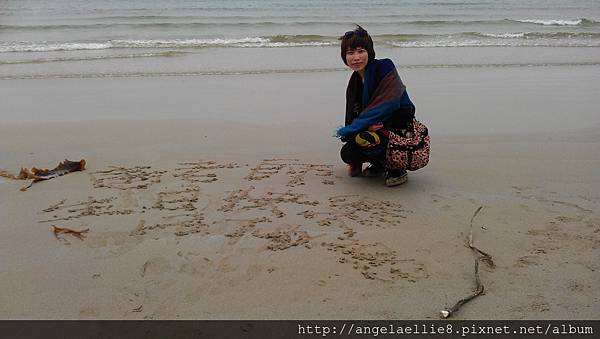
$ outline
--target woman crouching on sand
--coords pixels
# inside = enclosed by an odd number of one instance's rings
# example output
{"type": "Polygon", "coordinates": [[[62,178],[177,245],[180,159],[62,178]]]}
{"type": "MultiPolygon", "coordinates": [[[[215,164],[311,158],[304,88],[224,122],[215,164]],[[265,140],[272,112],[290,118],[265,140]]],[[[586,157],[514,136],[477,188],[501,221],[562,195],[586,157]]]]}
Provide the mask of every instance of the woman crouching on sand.
{"type": "Polygon", "coordinates": [[[399,185],[407,181],[407,170],[390,170],[386,164],[386,149],[388,141],[389,130],[403,130],[412,122],[415,112],[415,108],[409,97],[392,61],[388,59],[375,60],[375,53],[372,39],[366,30],[357,25],[355,30],[346,32],[341,38],[341,57],[344,63],[354,71],[351,76],[347,87],[346,98],[345,126],[340,128],[336,131],[337,135],[345,143],[340,152],[342,160],[348,164],[350,175],[354,177],[376,177],[385,174],[385,182],[388,187],[399,185]],[[363,172],[362,168],[363,163],[371,164],[363,172]]]}

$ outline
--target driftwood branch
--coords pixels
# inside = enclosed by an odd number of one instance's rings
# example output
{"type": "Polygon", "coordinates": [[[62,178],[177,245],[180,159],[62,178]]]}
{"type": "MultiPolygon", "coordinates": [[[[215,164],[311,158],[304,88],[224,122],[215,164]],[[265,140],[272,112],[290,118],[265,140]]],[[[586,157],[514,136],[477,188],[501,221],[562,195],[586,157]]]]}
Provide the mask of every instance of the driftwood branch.
{"type": "Polygon", "coordinates": [[[441,316],[444,318],[448,318],[460,309],[463,305],[479,296],[483,294],[485,289],[481,281],[479,274],[479,262],[481,261],[487,264],[490,268],[494,268],[495,266],[491,255],[481,250],[473,245],[473,222],[476,216],[484,206],[480,206],[474,213],[471,219],[467,246],[479,256],[475,260],[475,265],[474,267],[476,287],[474,292],[466,297],[461,299],[452,307],[441,311],[441,316]]]}
{"type": "Polygon", "coordinates": [[[480,206],[475,212],[472,217],[470,223],[470,228],[468,240],[469,240],[468,245],[468,247],[481,256],[478,258],[478,262],[480,260],[485,262],[490,268],[494,268],[495,266],[491,255],[481,250],[473,245],[473,223],[474,219],[479,212],[480,212],[483,207],[484,206],[480,206]]]}

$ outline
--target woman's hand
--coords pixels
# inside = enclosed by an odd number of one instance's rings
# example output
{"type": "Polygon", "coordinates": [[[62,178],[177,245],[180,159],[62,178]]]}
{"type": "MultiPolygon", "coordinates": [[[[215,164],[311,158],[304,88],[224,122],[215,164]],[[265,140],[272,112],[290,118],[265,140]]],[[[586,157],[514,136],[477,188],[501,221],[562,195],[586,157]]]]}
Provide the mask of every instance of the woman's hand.
{"type": "Polygon", "coordinates": [[[342,142],[346,142],[350,141],[350,137],[348,136],[342,136],[339,132],[340,129],[344,127],[345,126],[339,125],[341,126],[337,126],[332,136],[336,138],[341,140],[342,142]]]}
{"type": "Polygon", "coordinates": [[[338,126],[337,126],[333,132],[332,137],[333,137],[340,139],[344,137],[340,134],[339,135],[339,130],[345,126],[340,125],[338,126]]]}

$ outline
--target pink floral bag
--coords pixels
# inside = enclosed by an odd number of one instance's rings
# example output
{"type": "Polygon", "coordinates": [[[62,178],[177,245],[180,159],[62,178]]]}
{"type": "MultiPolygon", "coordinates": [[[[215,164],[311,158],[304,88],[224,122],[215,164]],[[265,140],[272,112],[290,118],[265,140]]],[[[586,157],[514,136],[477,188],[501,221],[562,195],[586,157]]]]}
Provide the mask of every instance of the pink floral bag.
{"type": "Polygon", "coordinates": [[[408,130],[400,132],[390,131],[388,146],[386,152],[386,156],[387,168],[395,170],[408,170],[413,171],[422,168],[428,164],[430,155],[430,138],[427,127],[416,119],[413,119],[412,130],[408,130]]]}

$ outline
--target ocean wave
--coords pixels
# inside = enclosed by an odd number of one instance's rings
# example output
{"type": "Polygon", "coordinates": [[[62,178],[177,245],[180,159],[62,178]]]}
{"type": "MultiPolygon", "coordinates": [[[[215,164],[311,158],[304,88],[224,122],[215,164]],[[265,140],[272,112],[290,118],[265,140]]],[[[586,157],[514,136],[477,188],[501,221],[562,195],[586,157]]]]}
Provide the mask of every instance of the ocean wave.
{"type": "Polygon", "coordinates": [[[293,43],[302,42],[328,42],[337,41],[337,37],[329,37],[321,35],[277,35],[268,38],[272,42],[295,42],[293,43]]]}
{"type": "Polygon", "coordinates": [[[487,33],[474,33],[477,35],[484,36],[482,37],[501,38],[523,38],[525,37],[527,33],[503,33],[499,34],[487,33]]]}
{"type": "Polygon", "coordinates": [[[531,24],[549,26],[595,26],[600,25],[600,22],[593,20],[594,19],[581,18],[570,20],[558,20],[520,19],[503,18],[505,19],[473,20],[460,20],[456,19],[450,20],[394,20],[389,22],[383,21],[379,21],[376,23],[381,23],[388,24],[392,23],[397,24],[400,26],[406,25],[411,26],[428,27],[459,26],[488,26],[512,24],[518,25],[527,24],[531,24]]]}
{"type": "Polygon", "coordinates": [[[381,37],[380,42],[395,47],[600,47],[600,33],[572,32],[517,32],[495,33],[467,32],[444,35],[387,35],[381,37]]]}
{"type": "MultiPolygon", "coordinates": [[[[110,29],[118,28],[125,29],[143,29],[162,28],[187,29],[216,27],[243,28],[256,28],[276,26],[284,26],[288,27],[292,26],[311,25],[347,25],[347,21],[336,21],[329,18],[322,20],[315,20],[315,18],[307,18],[305,21],[300,18],[272,18],[268,21],[262,20],[256,20],[256,18],[246,18],[233,21],[229,18],[196,18],[186,22],[176,21],[180,18],[165,18],[149,16],[144,18],[154,18],[153,22],[135,22],[107,21],[94,23],[48,24],[42,24],[38,25],[32,24],[27,25],[13,24],[0,24],[0,30],[6,32],[11,31],[18,32],[22,31],[31,32],[53,30],[110,29]]],[[[392,24],[400,26],[421,26],[425,27],[450,26],[489,25],[492,24],[506,24],[507,22],[522,23],[525,21],[510,20],[508,19],[496,20],[474,20],[470,21],[454,20],[431,20],[401,21],[397,20],[387,21],[379,19],[375,24],[392,24]]]]}
{"type": "Polygon", "coordinates": [[[116,48],[174,48],[197,47],[287,47],[310,46],[323,46],[332,45],[334,42],[316,41],[310,36],[276,36],[274,37],[253,37],[234,39],[224,39],[220,38],[212,39],[190,39],[158,40],[111,40],[111,44],[116,48]]]}
{"type": "Polygon", "coordinates": [[[20,41],[22,42],[4,42],[0,43],[0,53],[9,52],[39,52],[62,51],[89,50],[101,50],[111,48],[112,44],[108,42],[36,42],[20,41]]]}
{"type": "Polygon", "coordinates": [[[220,46],[229,46],[241,44],[259,44],[269,42],[269,40],[261,37],[247,37],[249,38],[231,39],[224,39],[220,38],[210,39],[160,39],[138,40],[111,40],[110,42],[114,48],[166,48],[189,47],[220,46]]]}
{"type": "Polygon", "coordinates": [[[515,24],[531,24],[547,26],[595,26],[600,25],[600,22],[596,21],[592,19],[582,18],[568,20],[562,19],[550,19],[546,20],[538,19],[516,19],[506,18],[504,19],[478,20],[423,20],[399,22],[397,23],[421,26],[459,26],[484,25],[515,24]]]}
{"type": "Polygon", "coordinates": [[[528,19],[516,20],[514,21],[525,23],[531,23],[539,25],[548,26],[590,26],[600,24],[597,21],[589,19],[583,18],[568,20],[562,19],[549,19],[545,20],[539,19],[528,19]]]}
{"type": "MultiPolygon", "coordinates": [[[[150,22],[120,21],[130,17],[118,17],[87,23],[33,24],[24,25],[20,24],[0,24],[0,31],[11,32],[32,32],[52,30],[112,29],[132,29],[136,30],[161,29],[194,29],[226,27],[243,29],[260,28],[270,28],[276,31],[278,26],[284,27],[314,25],[332,25],[347,26],[347,20],[338,18],[333,19],[326,17],[275,17],[264,18],[252,17],[231,17],[159,16],[146,16],[134,17],[138,20],[153,20],[150,22]]],[[[477,26],[520,25],[529,24],[547,26],[585,27],[600,26],[600,22],[588,18],[569,19],[512,19],[468,20],[398,20],[384,16],[371,23],[375,25],[393,25],[399,28],[408,26],[425,27],[444,27],[477,26]]],[[[98,18],[91,18],[90,20],[98,20],[98,18]]],[[[365,24],[369,24],[368,19],[365,24]]]]}
{"type": "Polygon", "coordinates": [[[0,25],[0,30],[5,31],[29,31],[33,32],[37,31],[58,30],[71,30],[94,29],[119,28],[128,29],[150,29],[154,28],[163,29],[168,28],[187,29],[226,26],[241,27],[265,27],[279,25],[278,23],[269,21],[260,21],[258,22],[238,22],[234,23],[226,22],[159,22],[137,23],[126,23],[116,22],[112,23],[80,24],[30,25],[0,25]]]}
{"type": "Polygon", "coordinates": [[[510,39],[537,39],[541,40],[550,39],[580,39],[580,41],[583,39],[587,40],[596,39],[600,39],[600,33],[586,32],[525,32],[503,33],[488,33],[470,32],[459,34],[459,35],[491,38],[510,39]]]}
{"type": "MultiPolygon", "coordinates": [[[[235,38],[189,39],[118,39],[102,41],[65,42],[31,41],[9,42],[0,42],[0,53],[21,52],[42,52],[115,49],[188,49],[211,48],[259,48],[336,46],[340,43],[335,36],[311,35],[277,35],[271,36],[235,38]]],[[[590,32],[503,32],[493,33],[471,32],[463,32],[452,34],[396,34],[374,35],[373,39],[378,43],[382,43],[394,47],[467,47],[516,46],[600,47],[600,33],[590,32]]]]}
{"type": "Polygon", "coordinates": [[[386,41],[385,44],[393,47],[410,48],[423,48],[446,47],[600,47],[600,41],[596,42],[585,42],[564,40],[554,41],[546,41],[542,40],[538,41],[524,40],[470,40],[449,40],[425,41],[408,41],[404,42],[394,41],[386,41]]]}
{"type": "Polygon", "coordinates": [[[273,37],[253,37],[230,39],[217,38],[213,39],[158,39],[136,40],[131,39],[121,40],[116,39],[103,42],[5,42],[0,42],[0,53],[7,52],[41,52],[64,51],[87,50],[98,50],[120,48],[191,48],[214,47],[291,47],[314,46],[324,46],[335,45],[338,43],[333,38],[329,41],[325,41],[315,36],[286,36],[281,35],[273,37]]]}

